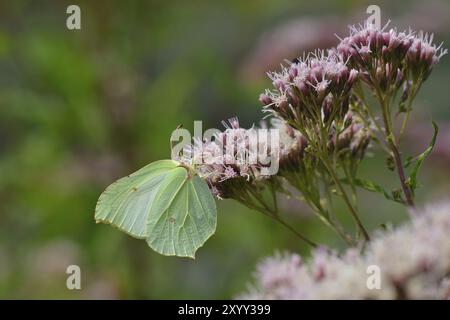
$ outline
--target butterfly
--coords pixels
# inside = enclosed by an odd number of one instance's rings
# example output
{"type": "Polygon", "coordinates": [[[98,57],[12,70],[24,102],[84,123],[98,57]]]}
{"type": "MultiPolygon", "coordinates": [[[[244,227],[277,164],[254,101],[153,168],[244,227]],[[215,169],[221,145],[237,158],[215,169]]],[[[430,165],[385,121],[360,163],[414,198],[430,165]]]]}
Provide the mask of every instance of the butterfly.
{"type": "Polygon", "coordinates": [[[138,239],[145,239],[148,245],[157,252],[164,255],[195,258],[195,253],[215,231],[217,222],[217,211],[215,202],[206,182],[196,175],[191,169],[173,160],[160,160],[146,166],[128,176],[118,180],[106,188],[99,198],[95,210],[95,222],[109,224],[138,239]]]}

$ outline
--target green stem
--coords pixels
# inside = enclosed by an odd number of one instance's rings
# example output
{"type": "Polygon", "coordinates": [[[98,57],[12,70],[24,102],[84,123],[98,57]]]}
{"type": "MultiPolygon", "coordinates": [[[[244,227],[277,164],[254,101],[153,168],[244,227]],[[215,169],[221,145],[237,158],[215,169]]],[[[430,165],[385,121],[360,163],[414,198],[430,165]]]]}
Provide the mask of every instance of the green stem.
{"type": "Polygon", "coordinates": [[[303,235],[296,230],[291,226],[285,222],[285,221],[278,217],[273,216],[269,216],[271,217],[293,233],[298,237],[308,244],[314,248],[318,247],[318,245],[314,242],[303,235]]]}
{"type": "Polygon", "coordinates": [[[296,173],[288,173],[283,175],[286,180],[303,195],[303,199],[298,199],[305,202],[310,207],[312,211],[319,219],[322,222],[344,240],[349,246],[353,246],[353,240],[345,231],[341,226],[335,223],[330,217],[327,211],[323,207],[320,202],[320,199],[317,199],[317,195],[313,195],[312,193],[303,183],[310,186],[313,182],[304,179],[305,178],[300,176],[296,173]]]}
{"type": "Polygon", "coordinates": [[[390,117],[388,110],[387,104],[380,91],[377,87],[376,89],[377,95],[381,106],[383,119],[385,127],[388,145],[391,151],[397,171],[401,185],[405,198],[406,204],[410,207],[415,207],[412,191],[408,185],[400,153],[396,142],[391,124],[390,117]]]}
{"type": "Polygon", "coordinates": [[[279,217],[278,212],[273,211],[265,204],[263,200],[258,197],[255,197],[255,196],[252,191],[253,197],[259,202],[261,206],[256,205],[252,205],[249,201],[241,201],[242,205],[243,204],[251,209],[253,209],[278,222],[281,224],[293,233],[299,238],[303,241],[307,243],[309,245],[314,248],[318,247],[318,244],[311,240],[306,237],[285,222],[279,217]]]}
{"type": "Polygon", "coordinates": [[[406,129],[406,127],[408,123],[410,114],[412,110],[412,103],[419,90],[423,81],[419,80],[418,84],[414,85],[411,90],[409,94],[408,101],[406,109],[406,113],[404,117],[399,135],[398,142],[399,143],[403,136],[406,129]]]}
{"type": "Polygon", "coordinates": [[[364,237],[366,241],[370,241],[370,237],[367,231],[361,221],[346,192],[335,172],[331,167],[329,163],[324,159],[322,159],[323,162],[334,182],[338,188],[346,204],[349,209],[352,216],[359,230],[360,230],[364,237]]]}
{"type": "Polygon", "coordinates": [[[363,225],[358,215],[356,210],[352,204],[334,169],[333,165],[330,163],[328,155],[327,144],[327,135],[326,128],[324,128],[320,120],[320,143],[321,147],[319,151],[320,155],[319,157],[321,161],[330,175],[332,179],[338,188],[346,204],[350,211],[352,217],[359,230],[363,235],[366,241],[370,241],[369,235],[367,231],[363,225]]]}
{"type": "Polygon", "coordinates": [[[311,201],[307,199],[305,199],[305,200],[311,208],[314,214],[316,214],[321,221],[328,227],[332,230],[345,241],[348,245],[353,246],[353,239],[345,232],[341,226],[336,224],[335,221],[331,220],[320,204],[311,201]]]}
{"type": "Polygon", "coordinates": [[[404,117],[400,131],[398,141],[400,141],[401,140],[406,129],[407,124],[409,120],[410,112],[410,106],[409,106],[404,117]]]}
{"type": "MultiPolygon", "coordinates": [[[[373,137],[374,139],[380,146],[382,148],[389,154],[389,150],[384,143],[380,141],[385,139],[385,133],[381,128],[376,118],[368,104],[365,98],[362,87],[361,89],[360,87],[360,93],[357,94],[357,96],[361,101],[363,104],[365,111],[366,109],[367,114],[372,121],[372,122],[375,126],[376,130],[375,131],[379,133],[380,136],[381,134],[381,138],[376,136],[375,132],[373,137]]],[[[360,116],[360,117],[367,127],[370,128],[370,123],[366,120],[364,115],[359,113],[357,110],[355,110],[360,116]]]]}

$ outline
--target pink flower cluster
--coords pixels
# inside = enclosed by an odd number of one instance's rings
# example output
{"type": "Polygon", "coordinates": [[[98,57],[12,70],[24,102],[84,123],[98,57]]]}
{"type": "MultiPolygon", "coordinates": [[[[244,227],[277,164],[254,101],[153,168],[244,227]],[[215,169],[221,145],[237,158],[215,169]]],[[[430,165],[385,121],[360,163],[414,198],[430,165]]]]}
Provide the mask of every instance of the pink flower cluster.
{"type": "Polygon", "coordinates": [[[352,87],[357,79],[361,79],[371,86],[381,90],[397,90],[407,81],[418,83],[427,79],[433,67],[447,51],[440,45],[433,44],[433,36],[422,32],[405,31],[400,33],[396,29],[384,30],[388,27],[378,28],[367,22],[361,25],[350,27],[350,35],[342,39],[336,48],[329,49],[326,53],[322,51],[311,53],[303,58],[290,62],[279,72],[268,73],[275,90],[267,90],[260,95],[260,102],[264,105],[264,109],[283,119],[295,127],[304,127],[308,119],[317,122],[338,119],[343,117],[347,111],[352,87]]]}
{"type": "Polygon", "coordinates": [[[357,248],[351,248],[340,254],[321,247],[313,251],[310,259],[304,259],[296,254],[279,254],[264,259],[258,266],[255,273],[256,283],[240,298],[253,299],[450,299],[450,228],[450,203],[432,204],[413,213],[411,222],[394,229],[379,232],[361,254],[357,248]],[[379,285],[378,289],[369,286],[369,278],[373,273],[367,271],[374,267],[379,268],[379,285]]]}
{"type": "Polygon", "coordinates": [[[367,82],[374,81],[370,78],[376,77],[379,82],[386,84],[400,82],[405,79],[411,77],[410,80],[414,81],[425,80],[430,73],[434,65],[438,63],[441,57],[447,53],[447,50],[442,48],[442,43],[439,45],[433,44],[433,35],[421,32],[417,33],[411,30],[400,32],[393,28],[387,31],[387,25],[380,29],[367,22],[362,25],[351,27],[349,36],[341,40],[336,50],[341,55],[344,60],[348,60],[350,65],[362,71],[367,82]]]}
{"type": "Polygon", "coordinates": [[[302,59],[297,59],[279,72],[268,73],[271,78],[275,91],[267,90],[260,96],[260,101],[265,105],[265,109],[282,118],[289,123],[297,126],[301,120],[306,121],[315,119],[321,115],[322,109],[329,114],[337,112],[342,115],[347,111],[349,94],[353,84],[357,77],[358,73],[356,70],[348,68],[343,58],[332,51],[326,53],[322,50],[308,55],[302,59]]]}
{"type": "MultiPolygon", "coordinates": [[[[216,133],[213,140],[207,141],[196,140],[193,146],[189,145],[183,150],[184,158],[182,162],[191,165],[195,164],[198,175],[207,181],[212,192],[216,198],[234,198],[241,193],[244,192],[247,187],[254,188],[254,185],[269,178],[269,177],[263,174],[261,169],[268,165],[266,162],[264,164],[259,162],[260,158],[257,158],[255,152],[264,148],[258,144],[259,142],[254,128],[247,129],[241,128],[237,118],[233,117],[226,122],[222,122],[225,128],[224,131],[216,133]]],[[[270,153],[270,146],[267,146],[267,153],[270,153]]],[[[264,153],[259,155],[264,157],[264,153]]]]}

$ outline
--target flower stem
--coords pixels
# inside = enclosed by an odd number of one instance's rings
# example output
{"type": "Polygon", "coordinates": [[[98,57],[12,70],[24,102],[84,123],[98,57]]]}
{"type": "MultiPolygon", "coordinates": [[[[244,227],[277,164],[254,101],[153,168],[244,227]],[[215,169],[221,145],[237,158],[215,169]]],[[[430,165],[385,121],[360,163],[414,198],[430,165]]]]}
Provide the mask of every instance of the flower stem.
{"type": "Polygon", "coordinates": [[[390,144],[393,155],[395,164],[404,195],[405,195],[406,204],[410,207],[414,207],[415,206],[412,192],[410,188],[407,183],[406,177],[403,166],[400,153],[395,143],[392,140],[390,144]]]}
{"type": "Polygon", "coordinates": [[[273,219],[281,224],[293,233],[300,239],[305,242],[309,245],[314,248],[318,247],[318,244],[303,235],[292,227],[279,217],[279,214],[270,209],[260,197],[256,197],[252,191],[252,194],[257,201],[258,201],[260,205],[252,204],[248,201],[241,201],[241,203],[248,207],[257,211],[268,217],[273,219]]]}
{"type": "Polygon", "coordinates": [[[410,188],[407,183],[405,172],[404,170],[400,152],[396,143],[394,133],[391,126],[390,115],[388,111],[388,107],[386,102],[378,89],[377,92],[378,98],[380,101],[381,107],[388,145],[393,157],[397,172],[405,198],[406,203],[410,208],[415,206],[412,192],[410,188]]]}
{"type": "Polygon", "coordinates": [[[273,218],[293,233],[298,237],[308,244],[314,248],[318,247],[318,245],[314,242],[303,235],[301,234],[291,226],[285,222],[285,221],[278,217],[273,217],[273,218]]]}
{"type": "Polygon", "coordinates": [[[338,177],[332,162],[329,158],[328,154],[327,145],[327,134],[324,127],[320,121],[320,144],[319,151],[321,155],[319,156],[321,161],[339,190],[346,204],[349,209],[355,223],[360,232],[362,233],[366,241],[370,241],[369,235],[367,231],[363,225],[359,217],[357,212],[347,194],[338,177]]]}
{"type": "Polygon", "coordinates": [[[361,221],[346,192],[335,172],[326,160],[322,160],[325,166],[329,172],[333,180],[341,193],[342,196],[346,204],[349,209],[352,216],[359,230],[360,230],[364,237],[366,241],[370,241],[370,237],[367,231],[361,221]]]}
{"type": "MultiPolygon", "coordinates": [[[[322,205],[310,191],[302,185],[302,178],[297,174],[285,176],[286,180],[303,195],[303,199],[298,199],[305,201],[312,211],[319,219],[322,222],[344,240],[349,246],[353,246],[353,240],[351,236],[346,233],[342,226],[340,226],[337,222],[332,220],[329,213],[327,211],[322,205]]],[[[306,180],[306,184],[311,183],[310,181],[306,180]]]]}

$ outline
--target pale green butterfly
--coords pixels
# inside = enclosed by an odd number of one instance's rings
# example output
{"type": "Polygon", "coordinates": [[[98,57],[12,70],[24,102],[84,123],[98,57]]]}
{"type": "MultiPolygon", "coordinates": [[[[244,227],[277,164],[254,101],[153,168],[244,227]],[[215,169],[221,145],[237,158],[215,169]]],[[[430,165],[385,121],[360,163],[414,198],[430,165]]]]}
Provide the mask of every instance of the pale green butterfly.
{"type": "Polygon", "coordinates": [[[148,165],[126,177],[119,179],[108,187],[101,195],[98,200],[95,211],[95,222],[110,224],[136,238],[145,239],[148,245],[157,252],[164,255],[194,258],[196,250],[203,245],[210,236],[215,232],[217,221],[217,211],[215,202],[206,182],[193,173],[190,169],[173,160],[161,160],[148,165]]]}

